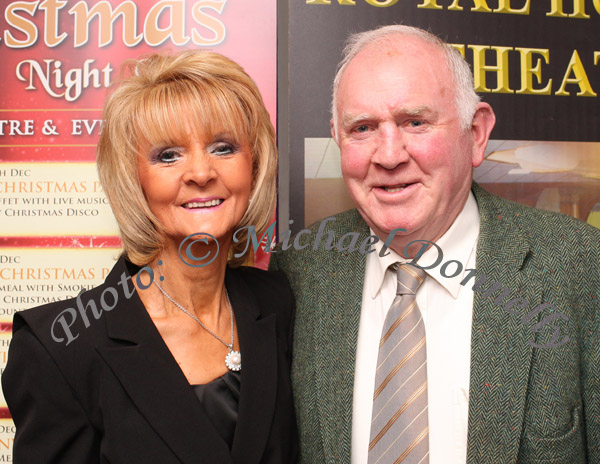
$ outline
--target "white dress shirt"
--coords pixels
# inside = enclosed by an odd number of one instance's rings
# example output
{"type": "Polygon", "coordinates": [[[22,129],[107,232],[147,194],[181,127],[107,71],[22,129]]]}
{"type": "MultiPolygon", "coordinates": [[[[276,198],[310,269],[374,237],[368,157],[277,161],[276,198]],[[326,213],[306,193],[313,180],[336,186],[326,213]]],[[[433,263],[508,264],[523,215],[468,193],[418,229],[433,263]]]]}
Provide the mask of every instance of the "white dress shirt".
{"type": "MultiPolygon", "coordinates": [[[[426,331],[430,464],[466,464],[471,331],[473,304],[472,280],[464,286],[459,285],[466,274],[465,269],[475,268],[475,261],[480,218],[475,198],[471,192],[463,209],[452,225],[436,243],[443,250],[443,260],[435,267],[426,271],[427,276],[417,293],[416,300],[423,317],[426,331]],[[440,272],[444,263],[450,260],[458,260],[462,265],[462,271],[452,278],[445,278],[440,272]]],[[[393,263],[406,260],[390,249],[388,256],[378,257],[384,242],[380,241],[374,246],[375,251],[367,255],[357,349],[353,401],[352,446],[352,464],[367,464],[374,388],[379,342],[386,314],[396,294],[396,274],[387,268],[393,263]]],[[[439,253],[432,247],[419,259],[418,264],[425,267],[435,262],[439,253]]],[[[458,264],[452,263],[444,269],[446,275],[455,274],[458,264]]]]}

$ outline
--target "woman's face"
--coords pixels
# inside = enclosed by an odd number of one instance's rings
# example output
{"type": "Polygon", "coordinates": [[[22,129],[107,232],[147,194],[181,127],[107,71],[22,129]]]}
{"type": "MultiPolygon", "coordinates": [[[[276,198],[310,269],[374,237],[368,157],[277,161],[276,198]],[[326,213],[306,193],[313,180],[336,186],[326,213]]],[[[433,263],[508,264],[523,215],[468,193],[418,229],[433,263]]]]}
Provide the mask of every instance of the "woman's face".
{"type": "Polygon", "coordinates": [[[188,139],[184,144],[177,146],[162,145],[149,147],[141,152],[138,158],[138,171],[142,188],[151,210],[165,228],[168,237],[178,247],[182,240],[189,235],[200,232],[208,233],[220,241],[224,239],[229,240],[234,229],[240,221],[248,206],[253,180],[252,158],[250,146],[247,140],[237,140],[232,134],[225,132],[215,134],[203,133],[192,134],[191,130],[188,139]]]}

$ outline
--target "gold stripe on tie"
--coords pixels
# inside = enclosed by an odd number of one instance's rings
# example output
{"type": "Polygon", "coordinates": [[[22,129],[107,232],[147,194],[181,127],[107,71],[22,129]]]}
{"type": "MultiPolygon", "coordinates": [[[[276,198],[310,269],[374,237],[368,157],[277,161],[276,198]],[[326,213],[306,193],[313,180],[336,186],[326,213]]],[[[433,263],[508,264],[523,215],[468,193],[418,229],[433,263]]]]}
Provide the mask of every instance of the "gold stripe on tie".
{"type": "Polygon", "coordinates": [[[400,324],[410,313],[414,309],[416,305],[416,300],[408,307],[404,313],[403,312],[390,327],[390,329],[382,337],[380,341],[380,347],[387,341],[394,331],[400,324]]]}
{"type": "Polygon", "coordinates": [[[375,400],[391,380],[402,367],[419,351],[419,349],[425,345],[425,337],[423,337],[412,349],[394,368],[387,376],[380,385],[374,394],[374,400],[375,400]]]}
{"type": "Polygon", "coordinates": [[[394,462],[394,464],[400,464],[421,441],[427,437],[429,428],[428,425],[419,436],[413,442],[394,462]]]}
{"type": "MultiPolygon", "coordinates": [[[[424,277],[415,271],[410,265],[406,264],[400,266],[404,272],[410,274],[413,278],[417,279],[419,287],[423,282],[424,280],[424,277]]],[[[401,281],[400,283],[403,285],[401,281]]]]}
{"type": "Polygon", "coordinates": [[[424,383],[418,390],[414,392],[412,396],[407,400],[393,416],[379,433],[371,442],[369,446],[369,451],[374,447],[381,438],[391,427],[405,410],[424,392],[426,391],[427,383],[424,383]]]}

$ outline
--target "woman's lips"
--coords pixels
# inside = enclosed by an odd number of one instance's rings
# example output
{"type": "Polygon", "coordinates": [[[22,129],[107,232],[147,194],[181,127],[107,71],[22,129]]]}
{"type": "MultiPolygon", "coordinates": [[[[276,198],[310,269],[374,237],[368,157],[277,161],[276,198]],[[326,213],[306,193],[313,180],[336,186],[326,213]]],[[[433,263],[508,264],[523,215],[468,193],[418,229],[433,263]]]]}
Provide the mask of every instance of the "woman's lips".
{"type": "Polygon", "coordinates": [[[222,199],[211,199],[213,200],[201,201],[191,201],[182,205],[184,208],[189,209],[196,209],[209,208],[213,207],[218,206],[225,200],[222,199]]]}

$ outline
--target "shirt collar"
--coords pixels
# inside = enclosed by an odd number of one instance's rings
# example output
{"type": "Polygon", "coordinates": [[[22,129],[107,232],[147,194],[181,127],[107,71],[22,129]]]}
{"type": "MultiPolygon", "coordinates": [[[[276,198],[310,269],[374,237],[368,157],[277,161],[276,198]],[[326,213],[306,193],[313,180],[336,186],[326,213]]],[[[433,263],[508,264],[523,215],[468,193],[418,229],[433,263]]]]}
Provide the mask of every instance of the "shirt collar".
{"type": "MultiPolygon", "coordinates": [[[[436,243],[442,251],[443,257],[436,266],[424,271],[433,278],[451,294],[453,298],[457,298],[469,259],[474,252],[479,233],[480,217],[476,200],[470,191],[469,195],[462,210],[448,230],[436,243]],[[455,260],[461,263],[462,269],[460,273],[451,278],[444,277],[440,272],[443,264],[450,260],[455,260]]],[[[412,261],[402,257],[390,248],[385,256],[379,257],[384,242],[380,240],[373,246],[375,250],[367,255],[366,269],[368,270],[368,290],[372,299],[376,298],[382,287],[387,269],[391,265],[399,261],[404,262],[412,261]]],[[[419,266],[427,267],[435,262],[438,257],[438,250],[432,246],[418,261],[419,266]]],[[[453,274],[456,270],[456,264],[451,264],[445,270],[445,274],[453,274]]],[[[372,229],[370,233],[374,235],[372,229]]]]}

